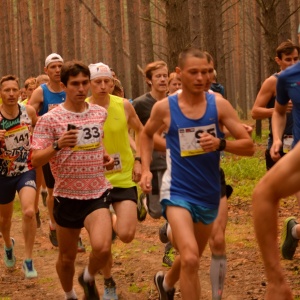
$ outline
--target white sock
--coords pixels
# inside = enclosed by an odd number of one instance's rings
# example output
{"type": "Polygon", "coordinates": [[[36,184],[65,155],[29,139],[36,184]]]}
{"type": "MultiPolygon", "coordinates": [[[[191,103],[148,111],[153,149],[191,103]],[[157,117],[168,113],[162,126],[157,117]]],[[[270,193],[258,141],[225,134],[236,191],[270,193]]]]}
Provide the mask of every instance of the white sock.
{"type": "Polygon", "coordinates": [[[70,292],[66,292],[65,294],[65,298],[68,299],[77,299],[77,296],[75,291],[74,290],[73,288],[70,292]]]}
{"type": "Polygon", "coordinates": [[[84,271],[83,278],[85,282],[90,282],[94,280],[94,276],[91,275],[88,270],[88,267],[86,267],[84,271]]]}
{"type": "Polygon", "coordinates": [[[291,231],[292,235],[295,239],[299,239],[299,237],[297,233],[297,227],[296,229],[297,226],[298,225],[294,226],[295,227],[292,227],[291,231]]]}

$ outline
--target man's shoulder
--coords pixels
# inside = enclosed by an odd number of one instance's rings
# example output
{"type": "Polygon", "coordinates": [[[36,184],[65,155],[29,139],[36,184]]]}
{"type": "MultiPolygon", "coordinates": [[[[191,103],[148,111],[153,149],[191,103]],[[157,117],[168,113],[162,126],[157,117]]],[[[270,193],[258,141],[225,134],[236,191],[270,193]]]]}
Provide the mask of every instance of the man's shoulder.
{"type": "Polygon", "coordinates": [[[145,100],[150,99],[152,98],[150,93],[148,93],[150,92],[146,93],[138,97],[133,100],[133,104],[138,103],[144,102],[145,100]]]}
{"type": "Polygon", "coordinates": [[[280,73],[278,79],[282,79],[281,80],[291,76],[299,76],[300,78],[300,64],[298,61],[298,63],[294,65],[289,67],[280,73]]]}

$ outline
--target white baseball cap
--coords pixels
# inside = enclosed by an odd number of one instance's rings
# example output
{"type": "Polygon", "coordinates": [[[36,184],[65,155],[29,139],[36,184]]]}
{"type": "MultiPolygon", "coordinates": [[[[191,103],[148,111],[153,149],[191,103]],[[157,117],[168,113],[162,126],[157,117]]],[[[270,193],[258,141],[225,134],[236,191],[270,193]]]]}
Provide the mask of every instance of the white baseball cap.
{"type": "Polygon", "coordinates": [[[64,63],[63,59],[60,55],[56,53],[53,53],[48,56],[47,57],[45,61],[45,67],[47,67],[50,63],[55,62],[60,62],[64,63]]]}
{"type": "Polygon", "coordinates": [[[108,65],[105,64],[101,62],[100,63],[92,64],[89,65],[89,68],[91,75],[90,79],[92,80],[99,77],[108,77],[112,79],[113,79],[112,73],[108,65]]]}

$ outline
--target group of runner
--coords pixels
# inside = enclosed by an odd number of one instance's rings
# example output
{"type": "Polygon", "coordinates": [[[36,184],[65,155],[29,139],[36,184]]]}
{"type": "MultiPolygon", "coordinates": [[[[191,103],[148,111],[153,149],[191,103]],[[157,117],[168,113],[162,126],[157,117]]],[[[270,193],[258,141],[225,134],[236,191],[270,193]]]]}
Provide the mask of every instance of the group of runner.
{"type": "MultiPolygon", "coordinates": [[[[158,61],[148,64],[145,69],[145,78],[150,91],[131,102],[114,94],[115,80],[112,68],[101,62],[86,65],[79,61],[64,62],[60,54],[52,53],[45,59],[45,71],[50,81],[37,87],[28,98],[26,105],[18,103],[20,88],[18,79],[10,74],[0,79],[0,90],[2,101],[0,116],[1,168],[0,185],[2,192],[0,198],[0,228],[4,243],[4,263],[9,268],[15,267],[14,240],[10,235],[15,191],[19,194],[23,216],[23,231],[25,243],[25,255],[22,267],[26,278],[37,277],[32,257],[37,221],[39,192],[35,192],[41,184],[42,173],[38,171],[42,168],[48,192],[47,203],[49,213],[50,241],[59,248],[56,268],[66,299],[77,299],[73,284],[77,251],[85,251],[79,232],[84,226],[89,236],[91,248],[88,264],[77,279],[83,288],[86,299],[100,299],[94,276],[101,270],[104,280],[103,300],[118,299],[116,284],[112,276],[112,262],[111,245],[115,234],[126,244],[134,239],[139,212],[146,210],[152,218],[164,217],[167,221],[159,231],[160,240],[166,244],[162,264],[171,267],[167,272],[160,271],[155,274],[154,281],[161,300],[174,299],[175,285],[179,280],[182,299],[199,299],[201,292],[198,274],[199,260],[208,241],[212,252],[211,268],[212,300],[221,299],[226,275],[225,231],[227,220],[227,200],[233,189],[225,183],[224,173],[220,168],[220,152],[225,151],[238,155],[251,156],[256,151],[251,137],[252,128],[240,122],[232,106],[220,93],[209,90],[216,76],[212,56],[198,49],[190,48],[181,52],[176,70],[170,77],[166,62],[158,61]],[[137,182],[144,193],[137,193],[137,182]],[[226,140],[229,135],[234,138],[226,140]]],[[[253,118],[273,117],[273,145],[268,155],[276,161],[282,149],[283,128],[289,99],[296,102],[299,97],[293,90],[291,95],[282,93],[278,83],[283,77],[281,85],[299,88],[288,81],[295,73],[282,72],[278,77],[277,95],[281,95],[273,110],[277,76],[265,89],[263,85],[253,108],[253,118]],[[254,113],[270,109],[267,113],[254,113]]],[[[261,228],[263,209],[257,204],[262,186],[273,185],[273,178],[280,179],[279,173],[270,180],[263,179],[256,188],[253,196],[255,211],[254,216],[257,235],[271,284],[266,293],[270,300],[277,292],[276,281],[271,273],[273,267],[262,231],[267,234],[269,227],[261,228]]],[[[286,220],[282,254],[286,258],[291,259],[298,243],[297,224],[294,217],[286,220]]],[[[299,48],[289,41],[277,49],[277,61],[282,71],[299,59],[299,48]]],[[[294,137],[293,147],[298,140],[296,135],[298,119],[294,114],[296,105],[293,101],[294,132],[287,132],[288,138],[294,137]]],[[[288,180],[291,190],[278,191],[278,196],[296,191],[295,180],[288,180]]],[[[288,285],[282,279],[283,295],[291,295],[288,285]]],[[[292,155],[286,155],[274,168],[280,168],[282,161],[291,160],[292,155]]],[[[272,260],[279,261],[279,257],[274,248],[272,260]]],[[[268,206],[271,195],[266,195],[264,202],[268,206]]],[[[272,235],[268,241],[276,244],[276,237],[272,235]]],[[[295,166],[289,166],[290,171],[296,173],[295,166]]],[[[274,175],[273,167],[266,176],[274,175]]],[[[275,231],[275,218],[270,223],[275,231]]],[[[283,277],[279,266],[276,271],[283,277]]],[[[118,83],[119,89],[122,93],[122,86],[118,83]]]]}

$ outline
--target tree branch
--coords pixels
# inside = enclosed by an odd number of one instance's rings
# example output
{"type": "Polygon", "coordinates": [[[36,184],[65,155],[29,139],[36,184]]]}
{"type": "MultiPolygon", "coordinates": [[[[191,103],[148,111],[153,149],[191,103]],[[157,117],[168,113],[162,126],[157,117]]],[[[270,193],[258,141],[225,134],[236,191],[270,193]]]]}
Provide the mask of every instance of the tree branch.
{"type": "Polygon", "coordinates": [[[93,17],[93,22],[100,27],[103,28],[103,29],[108,35],[112,34],[110,32],[105,26],[98,18],[93,12],[89,6],[82,0],[79,0],[80,3],[84,5],[84,6],[93,17]]]}
{"type": "Polygon", "coordinates": [[[286,17],[280,25],[279,24],[278,30],[280,30],[292,15],[295,14],[299,9],[300,11],[300,6],[297,8],[286,17]]]}

